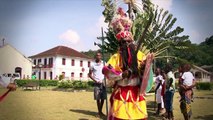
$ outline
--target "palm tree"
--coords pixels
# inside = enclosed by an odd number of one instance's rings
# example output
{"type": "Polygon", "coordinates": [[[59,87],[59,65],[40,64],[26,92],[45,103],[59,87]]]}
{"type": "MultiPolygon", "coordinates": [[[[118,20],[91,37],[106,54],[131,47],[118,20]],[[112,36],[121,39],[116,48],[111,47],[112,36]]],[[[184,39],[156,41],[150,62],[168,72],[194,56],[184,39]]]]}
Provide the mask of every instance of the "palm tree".
{"type": "MultiPolygon", "coordinates": [[[[135,17],[133,20],[133,26],[131,30],[132,34],[133,32],[134,39],[137,44],[137,51],[140,50],[146,54],[150,53],[150,52],[154,53],[155,58],[170,57],[175,57],[168,55],[168,49],[170,53],[171,52],[176,50],[183,49],[187,48],[187,46],[189,42],[188,38],[190,37],[185,35],[180,35],[184,30],[184,29],[178,26],[177,27],[173,29],[174,25],[178,18],[174,18],[173,15],[166,10],[166,11],[161,8],[160,10],[158,6],[156,6],[148,0],[141,0],[141,4],[139,1],[133,0],[123,0],[128,4],[130,12],[131,10],[135,17]]],[[[97,45],[102,49],[104,49],[104,52],[110,53],[114,54],[117,50],[118,44],[118,42],[115,37],[113,30],[110,28],[105,32],[106,36],[103,45],[99,44],[97,45]]],[[[102,4],[105,8],[104,12],[103,10],[103,14],[105,17],[105,22],[110,23],[112,19],[116,9],[117,4],[122,2],[122,0],[115,2],[111,0],[102,0],[102,4]]]]}

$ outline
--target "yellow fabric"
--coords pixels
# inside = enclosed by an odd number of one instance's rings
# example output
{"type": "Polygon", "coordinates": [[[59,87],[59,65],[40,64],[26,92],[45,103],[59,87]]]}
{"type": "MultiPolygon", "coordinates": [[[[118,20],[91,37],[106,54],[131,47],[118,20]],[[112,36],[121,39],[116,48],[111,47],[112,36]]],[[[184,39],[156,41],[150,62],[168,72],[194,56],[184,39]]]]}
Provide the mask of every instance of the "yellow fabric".
{"type": "MultiPolygon", "coordinates": [[[[120,58],[121,57],[120,54],[117,53],[112,56],[111,57],[108,61],[107,63],[109,66],[109,64],[117,71],[122,71],[120,66],[119,65],[121,64],[120,61],[121,63],[120,58]]],[[[146,58],[145,54],[140,51],[138,51],[137,56],[138,61],[138,65],[140,65],[140,63],[144,61],[146,58]]]]}
{"type": "MultiPolygon", "coordinates": [[[[113,105],[111,107],[111,111],[113,116],[117,118],[124,119],[142,119],[147,118],[147,115],[146,104],[145,100],[139,101],[125,102],[128,98],[129,96],[132,100],[131,96],[132,97],[130,93],[128,93],[127,98],[122,98],[122,96],[121,95],[121,100],[115,99],[113,101],[113,105]]],[[[111,57],[107,63],[109,66],[109,64],[117,71],[122,71],[120,66],[118,65],[123,65],[119,62],[121,62],[121,58],[120,60],[121,55],[118,52],[111,57]]],[[[138,65],[140,65],[146,58],[145,54],[140,51],[138,51],[137,56],[138,61],[138,65]]]]}
{"type": "Polygon", "coordinates": [[[115,54],[112,56],[111,57],[108,61],[107,64],[108,66],[110,64],[116,71],[120,71],[121,72],[122,71],[119,65],[120,65],[120,54],[116,54],[118,53],[115,54]]]}
{"type": "Polygon", "coordinates": [[[145,60],[146,58],[145,54],[140,51],[138,51],[137,56],[138,62],[141,62],[145,60]]]}
{"type": "Polygon", "coordinates": [[[114,99],[112,108],[113,114],[114,117],[122,119],[142,119],[147,118],[147,115],[146,104],[145,100],[138,102],[132,103],[134,102],[126,102],[126,103],[120,100],[114,99]]]}

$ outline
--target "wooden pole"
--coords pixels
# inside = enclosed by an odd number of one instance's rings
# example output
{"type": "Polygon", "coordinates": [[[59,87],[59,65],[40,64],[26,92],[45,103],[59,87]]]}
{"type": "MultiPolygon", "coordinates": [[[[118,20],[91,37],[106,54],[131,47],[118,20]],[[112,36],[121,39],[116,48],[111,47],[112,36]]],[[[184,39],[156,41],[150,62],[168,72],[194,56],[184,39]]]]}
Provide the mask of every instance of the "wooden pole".
{"type": "MultiPolygon", "coordinates": [[[[104,76],[104,81],[105,87],[106,91],[105,89],[106,93],[106,116],[108,116],[108,105],[107,92],[106,82],[106,78],[104,76]]],[[[102,45],[104,45],[104,38],[105,40],[103,33],[103,27],[101,27],[101,31],[102,37],[101,35],[102,45]]],[[[102,53],[103,63],[105,67],[105,62],[104,51],[105,50],[101,49],[102,51],[102,53]]]]}

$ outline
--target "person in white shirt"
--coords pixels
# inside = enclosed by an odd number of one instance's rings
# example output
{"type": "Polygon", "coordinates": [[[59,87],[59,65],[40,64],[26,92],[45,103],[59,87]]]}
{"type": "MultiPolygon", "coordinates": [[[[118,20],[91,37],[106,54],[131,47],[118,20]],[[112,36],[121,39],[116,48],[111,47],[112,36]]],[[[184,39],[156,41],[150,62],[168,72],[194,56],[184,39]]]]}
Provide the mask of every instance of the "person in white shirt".
{"type": "Polygon", "coordinates": [[[192,114],[191,103],[193,95],[193,91],[192,88],[195,87],[196,84],[195,79],[193,75],[190,71],[191,67],[189,64],[185,64],[183,68],[184,70],[184,72],[182,76],[181,75],[180,84],[179,86],[181,90],[180,92],[181,96],[180,104],[180,108],[185,120],[189,120],[191,118],[192,114]]]}
{"type": "Polygon", "coordinates": [[[95,82],[94,85],[94,98],[97,102],[98,113],[97,117],[99,117],[106,116],[102,113],[102,109],[103,107],[104,101],[106,98],[106,88],[104,84],[104,75],[102,73],[102,69],[104,65],[103,63],[104,63],[101,59],[102,57],[100,52],[97,52],[95,58],[95,60],[92,64],[89,70],[89,74],[88,74],[91,79],[95,82]]]}
{"type": "Polygon", "coordinates": [[[157,114],[161,115],[165,112],[164,109],[164,98],[163,100],[165,89],[165,81],[164,79],[160,68],[157,68],[155,72],[156,76],[157,76],[155,82],[155,87],[156,101],[158,105],[158,107],[156,113],[157,114]]]}
{"type": "Polygon", "coordinates": [[[192,89],[195,85],[195,80],[194,76],[190,71],[191,68],[189,64],[185,64],[187,65],[184,65],[184,72],[182,76],[181,77],[182,81],[182,85],[183,89],[187,90],[191,90],[192,91],[191,98],[193,98],[193,90],[192,89]]]}

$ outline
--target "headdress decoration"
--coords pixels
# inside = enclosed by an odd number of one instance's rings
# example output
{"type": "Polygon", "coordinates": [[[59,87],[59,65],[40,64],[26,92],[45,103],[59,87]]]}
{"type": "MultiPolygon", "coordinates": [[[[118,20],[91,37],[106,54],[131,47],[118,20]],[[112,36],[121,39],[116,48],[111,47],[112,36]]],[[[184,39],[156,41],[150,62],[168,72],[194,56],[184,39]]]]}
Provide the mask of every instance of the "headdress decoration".
{"type": "Polygon", "coordinates": [[[115,35],[118,41],[123,40],[121,39],[128,41],[133,41],[133,37],[131,32],[130,31],[132,26],[132,22],[123,10],[122,8],[118,8],[118,9],[115,16],[112,21],[111,23],[111,27],[112,27],[116,35],[115,35]]]}

